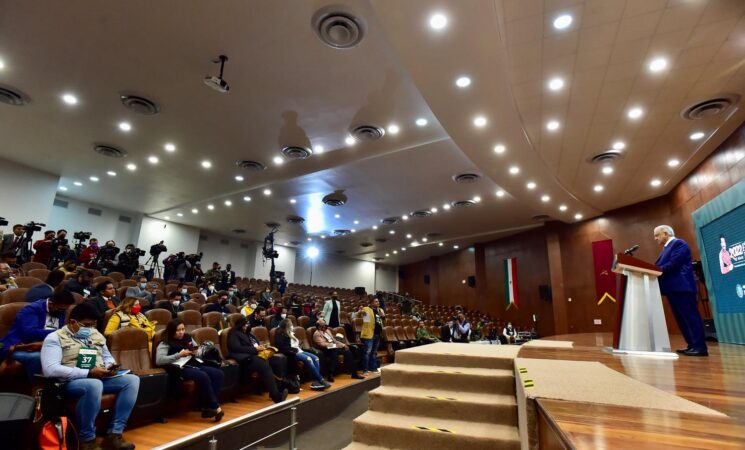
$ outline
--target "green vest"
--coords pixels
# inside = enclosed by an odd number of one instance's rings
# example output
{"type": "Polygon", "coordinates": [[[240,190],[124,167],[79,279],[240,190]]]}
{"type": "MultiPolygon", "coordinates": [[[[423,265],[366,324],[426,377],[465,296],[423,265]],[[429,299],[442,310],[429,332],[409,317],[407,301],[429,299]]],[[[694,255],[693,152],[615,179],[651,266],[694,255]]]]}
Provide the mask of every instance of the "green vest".
{"type": "MultiPolygon", "coordinates": [[[[74,338],[72,333],[65,327],[64,327],[55,332],[57,333],[62,351],[62,356],[61,365],[69,367],[76,367],[77,359],[81,348],[84,348],[84,343],[74,338]]],[[[94,331],[88,339],[90,345],[96,349],[96,367],[105,368],[103,358],[103,347],[106,343],[105,338],[98,331],[94,331]]]]}

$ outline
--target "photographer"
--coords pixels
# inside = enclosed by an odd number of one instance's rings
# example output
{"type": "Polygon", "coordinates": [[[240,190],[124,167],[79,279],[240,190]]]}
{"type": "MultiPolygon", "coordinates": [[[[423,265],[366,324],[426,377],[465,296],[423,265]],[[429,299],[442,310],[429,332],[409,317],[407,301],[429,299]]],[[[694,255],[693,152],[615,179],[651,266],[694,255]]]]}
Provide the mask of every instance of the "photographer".
{"type": "Polygon", "coordinates": [[[133,244],[129,244],[125,247],[125,251],[119,255],[118,259],[117,270],[125,275],[125,278],[131,278],[139,265],[139,257],[144,256],[145,252],[137,248],[133,244]]]}
{"type": "Polygon", "coordinates": [[[53,242],[55,238],[55,232],[52,230],[47,230],[44,234],[44,238],[36,241],[33,245],[35,252],[32,261],[44,264],[45,266],[49,265],[53,247],[53,242]]]}
{"type": "Polygon", "coordinates": [[[183,252],[179,252],[175,260],[172,264],[172,279],[181,281],[185,279],[187,275],[188,270],[191,269],[191,264],[186,258],[183,252]]]}
{"type": "Polygon", "coordinates": [[[98,244],[98,240],[95,238],[91,238],[89,242],[89,246],[82,250],[78,260],[79,264],[87,268],[91,268],[90,265],[92,261],[96,259],[99,248],[98,244]]]}
{"type": "Polygon", "coordinates": [[[105,275],[114,270],[116,266],[114,261],[120,250],[113,240],[109,240],[103,248],[99,249],[96,259],[94,262],[94,268],[101,271],[102,275],[105,275]]]}

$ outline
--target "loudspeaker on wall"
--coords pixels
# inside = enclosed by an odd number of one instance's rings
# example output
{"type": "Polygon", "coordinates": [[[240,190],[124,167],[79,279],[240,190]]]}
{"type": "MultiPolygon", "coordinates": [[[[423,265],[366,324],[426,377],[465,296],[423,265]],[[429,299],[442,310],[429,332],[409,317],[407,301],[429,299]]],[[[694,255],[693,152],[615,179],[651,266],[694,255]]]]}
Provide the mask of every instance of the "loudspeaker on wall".
{"type": "Polygon", "coordinates": [[[468,286],[471,287],[475,287],[476,285],[476,277],[474,276],[468,276],[467,281],[468,286]]]}
{"type": "Polygon", "coordinates": [[[430,275],[424,275],[424,283],[425,285],[429,285],[430,283],[430,275]]]}
{"type": "Polygon", "coordinates": [[[552,295],[550,285],[544,284],[543,285],[539,285],[539,298],[546,301],[551,301],[552,299],[552,295]]]}

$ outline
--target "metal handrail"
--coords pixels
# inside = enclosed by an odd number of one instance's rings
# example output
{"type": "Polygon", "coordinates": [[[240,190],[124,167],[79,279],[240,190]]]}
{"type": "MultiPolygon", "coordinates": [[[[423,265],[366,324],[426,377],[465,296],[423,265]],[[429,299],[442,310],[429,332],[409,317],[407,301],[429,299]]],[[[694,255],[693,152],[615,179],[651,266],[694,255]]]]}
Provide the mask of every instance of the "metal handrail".
{"type": "Polygon", "coordinates": [[[251,422],[265,417],[292,408],[291,421],[289,426],[268,435],[250,445],[260,442],[282,431],[290,429],[290,448],[294,450],[295,430],[297,423],[295,416],[295,406],[301,401],[300,397],[294,397],[284,401],[261,409],[230,420],[206,429],[191,434],[154,448],[153,450],[171,450],[176,449],[184,445],[193,443],[211,436],[209,448],[216,449],[217,440],[215,439],[215,435],[222,431],[239,427],[251,422]]]}

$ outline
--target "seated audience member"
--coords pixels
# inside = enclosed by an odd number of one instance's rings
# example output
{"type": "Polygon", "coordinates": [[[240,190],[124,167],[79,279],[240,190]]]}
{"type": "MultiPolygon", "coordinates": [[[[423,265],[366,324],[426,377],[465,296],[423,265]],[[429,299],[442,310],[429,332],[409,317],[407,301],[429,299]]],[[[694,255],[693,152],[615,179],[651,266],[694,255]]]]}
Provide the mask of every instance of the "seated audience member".
{"type": "Polygon", "coordinates": [[[231,313],[227,306],[229,304],[227,291],[219,291],[218,298],[212,301],[208,302],[205,306],[204,312],[219,312],[226,315],[231,313]]]}
{"type": "Polygon", "coordinates": [[[0,361],[4,360],[11,347],[15,346],[11,359],[22,363],[30,380],[36,374],[41,372],[40,351],[42,343],[47,335],[63,327],[67,308],[74,303],[74,297],[68,291],[60,291],[45,298],[37,300],[27,305],[18,312],[7,335],[0,340],[2,344],[0,351],[0,361]]]}
{"type": "Polygon", "coordinates": [[[78,269],[77,262],[74,256],[69,256],[58,269],[60,271],[65,275],[75,273],[78,269]]]}
{"type": "Polygon", "coordinates": [[[471,332],[470,326],[470,322],[466,318],[462,312],[458,314],[457,319],[453,322],[452,331],[452,341],[455,342],[468,343],[471,332]]]}
{"type": "Polygon", "coordinates": [[[503,331],[503,335],[506,340],[507,343],[515,343],[517,333],[513,326],[511,322],[508,322],[507,326],[505,327],[503,331]]]}
{"type": "Polygon", "coordinates": [[[264,389],[268,391],[272,400],[277,403],[285,400],[288,393],[287,389],[280,390],[277,384],[285,378],[287,359],[284,355],[274,353],[273,349],[262,346],[257,339],[250,331],[250,325],[244,316],[236,321],[228,342],[229,355],[240,363],[243,380],[248,379],[251,372],[257,372],[261,378],[264,389]]]}
{"type": "Polygon", "coordinates": [[[486,334],[486,339],[488,340],[490,344],[501,344],[501,342],[498,337],[497,334],[497,327],[495,326],[491,326],[487,335],[486,334]]]}
{"type": "Polygon", "coordinates": [[[152,340],[155,333],[155,326],[158,322],[150,322],[145,315],[141,313],[141,306],[138,298],[132,297],[126,297],[114,310],[114,311],[105,327],[104,335],[107,336],[121,328],[128,327],[133,327],[141,329],[147,333],[149,342],[150,351],[152,351],[152,340]]]}
{"type": "Polygon", "coordinates": [[[251,316],[258,306],[256,303],[254,298],[250,298],[252,299],[247,300],[244,304],[240,309],[240,313],[244,316],[247,317],[251,316]]]}
{"type": "Polygon", "coordinates": [[[210,282],[206,282],[204,286],[200,291],[206,298],[208,298],[212,295],[216,294],[215,285],[214,283],[210,282]]]}
{"type": "Polygon", "coordinates": [[[266,316],[266,311],[263,307],[259,306],[253,312],[248,318],[249,321],[252,328],[255,327],[264,327],[264,319],[266,316]]]}
{"type": "Polygon", "coordinates": [[[323,306],[322,315],[325,323],[329,326],[333,328],[340,326],[340,316],[341,304],[338,298],[338,292],[332,292],[331,298],[327,299],[323,306]]]}
{"type": "Polygon", "coordinates": [[[52,242],[56,235],[55,231],[51,230],[44,231],[44,238],[36,241],[33,245],[33,249],[36,251],[31,261],[45,264],[43,265],[48,266],[50,262],[52,251],[52,242]]]}
{"type": "Polygon", "coordinates": [[[172,318],[177,318],[178,312],[183,311],[181,298],[181,294],[177,291],[172,291],[168,296],[168,300],[159,302],[155,306],[167,310],[171,313],[172,318]]]}
{"type": "Polygon", "coordinates": [[[99,249],[98,242],[97,238],[90,238],[88,247],[82,250],[78,259],[78,263],[82,266],[87,268],[91,268],[90,265],[96,258],[99,249]]]}
{"type": "Polygon", "coordinates": [[[14,275],[12,269],[7,262],[0,262],[0,293],[5,291],[9,289],[17,288],[14,275]]]}
{"type": "Polygon", "coordinates": [[[103,330],[105,326],[104,322],[106,311],[116,308],[120,304],[120,300],[115,295],[116,290],[114,288],[113,284],[109,281],[103,281],[96,286],[97,296],[89,298],[86,302],[91,304],[95,307],[99,314],[99,320],[98,329],[103,330]]]}
{"type": "Polygon", "coordinates": [[[64,281],[65,275],[61,270],[55,269],[50,272],[47,276],[45,282],[47,284],[53,288],[56,288],[64,281]]]}
{"type": "Polygon", "coordinates": [[[54,289],[46,283],[40,283],[30,288],[26,293],[25,298],[26,302],[30,303],[42,299],[47,299],[54,293],[54,289]]]}
{"type": "Polygon", "coordinates": [[[153,293],[148,290],[148,282],[146,276],[140,276],[137,285],[128,287],[126,291],[126,297],[131,297],[142,298],[148,300],[151,304],[154,302],[155,296],[153,293]]]}
{"type": "Polygon", "coordinates": [[[127,374],[114,377],[117,373],[118,366],[108,350],[105,339],[95,328],[98,316],[94,307],[86,302],[75,306],[71,312],[68,324],[45,338],[41,352],[41,362],[44,376],[50,378],[65,382],[62,388],[65,398],[78,400],[75,412],[75,421],[77,425],[81,450],[112,449],[134,449],[134,445],[123,440],[122,434],[137,398],[140,380],[138,376],[127,374]],[[107,429],[107,433],[99,447],[96,443],[96,434],[95,421],[100,409],[102,394],[116,394],[117,398],[113,410],[113,417],[107,429]]]}
{"type": "Polygon", "coordinates": [[[312,337],[313,345],[322,351],[327,363],[328,373],[328,381],[333,383],[335,370],[339,359],[339,355],[343,355],[345,367],[353,379],[361,379],[365,378],[358,373],[355,358],[349,346],[342,341],[338,341],[322,318],[317,324],[317,328],[312,337]]]}
{"type": "Polygon", "coordinates": [[[420,319],[419,321],[416,330],[417,341],[420,345],[425,344],[433,343],[435,342],[439,342],[439,339],[431,334],[424,325],[420,319]]]}
{"type": "Polygon", "coordinates": [[[265,308],[269,307],[271,305],[272,299],[272,294],[271,290],[269,286],[267,286],[263,292],[262,292],[260,297],[259,304],[265,308]]]}
{"type": "Polygon", "coordinates": [[[452,329],[453,323],[455,319],[451,317],[451,320],[444,324],[439,324],[440,330],[440,337],[441,341],[446,342],[452,342],[452,329]]]}
{"type": "Polygon", "coordinates": [[[310,319],[308,325],[308,327],[312,327],[317,326],[317,324],[319,320],[323,320],[323,314],[322,310],[318,309],[315,309],[311,314],[310,319]]]}
{"type": "Polygon", "coordinates": [[[6,252],[0,255],[1,262],[5,264],[10,268],[10,272],[13,277],[17,277],[22,276],[19,263],[18,262],[18,258],[15,252],[6,252]]]}
{"type": "Polygon", "coordinates": [[[280,324],[277,330],[275,338],[276,345],[280,353],[286,356],[289,370],[295,370],[296,365],[296,361],[302,361],[310,373],[314,381],[311,385],[311,389],[316,390],[325,390],[331,385],[324,380],[320,372],[320,360],[315,354],[303,351],[300,347],[299,341],[294,334],[292,322],[285,318],[280,324]]]}
{"type": "Polygon", "coordinates": [[[214,418],[215,423],[223,419],[224,413],[220,406],[218,396],[224,381],[224,375],[222,370],[205,364],[196,357],[198,353],[198,345],[185,330],[185,325],[181,319],[172,319],[167,325],[164,332],[164,340],[160,342],[156,350],[156,364],[166,369],[173,378],[183,380],[193,380],[196,384],[203,418],[214,418]]]}
{"type": "Polygon", "coordinates": [[[190,300],[190,295],[188,292],[188,287],[183,283],[185,282],[179,282],[175,291],[179,293],[181,297],[181,302],[185,302],[190,300]]]}
{"type": "Polygon", "coordinates": [[[69,279],[65,285],[65,289],[71,292],[77,293],[85,297],[89,297],[94,291],[94,290],[91,284],[93,277],[93,273],[89,270],[83,269],[78,272],[76,279],[69,279]]]}
{"type": "Polygon", "coordinates": [[[274,328],[278,327],[282,320],[284,320],[287,316],[287,311],[285,308],[281,308],[276,310],[276,312],[272,317],[271,323],[270,324],[270,328],[274,328]]]}

